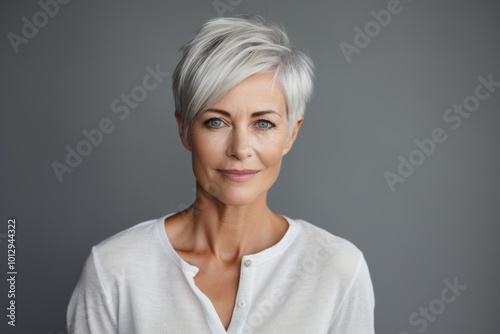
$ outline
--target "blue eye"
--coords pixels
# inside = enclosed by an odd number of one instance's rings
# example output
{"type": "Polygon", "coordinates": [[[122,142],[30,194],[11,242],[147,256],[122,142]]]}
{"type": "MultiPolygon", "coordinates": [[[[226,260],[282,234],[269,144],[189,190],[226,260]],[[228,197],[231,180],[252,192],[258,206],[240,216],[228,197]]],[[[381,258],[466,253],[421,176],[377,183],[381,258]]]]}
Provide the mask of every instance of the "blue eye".
{"type": "Polygon", "coordinates": [[[272,122],[265,120],[261,120],[257,121],[257,126],[259,129],[266,130],[270,129],[275,126],[274,125],[272,122]]]}
{"type": "Polygon", "coordinates": [[[218,118],[211,118],[205,122],[206,125],[213,128],[218,128],[222,126],[223,124],[222,120],[218,118]]]}

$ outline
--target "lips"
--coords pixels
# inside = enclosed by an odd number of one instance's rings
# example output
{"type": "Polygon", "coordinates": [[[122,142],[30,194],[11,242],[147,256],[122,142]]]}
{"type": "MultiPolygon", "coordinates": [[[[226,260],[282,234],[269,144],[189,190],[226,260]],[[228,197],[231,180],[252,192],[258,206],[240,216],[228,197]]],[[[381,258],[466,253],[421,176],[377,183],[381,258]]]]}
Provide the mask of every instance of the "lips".
{"type": "Polygon", "coordinates": [[[241,182],[248,181],[252,179],[256,176],[259,171],[257,170],[248,170],[250,169],[243,170],[230,169],[226,170],[218,170],[219,173],[225,178],[232,181],[241,182]]]}

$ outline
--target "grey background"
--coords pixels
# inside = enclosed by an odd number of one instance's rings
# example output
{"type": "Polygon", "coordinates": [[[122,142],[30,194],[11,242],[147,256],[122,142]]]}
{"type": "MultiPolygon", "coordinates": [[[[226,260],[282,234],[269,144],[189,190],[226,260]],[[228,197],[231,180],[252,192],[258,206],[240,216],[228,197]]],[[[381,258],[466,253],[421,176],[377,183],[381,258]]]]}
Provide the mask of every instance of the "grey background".
{"type": "MultiPolygon", "coordinates": [[[[223,16],[255,12],[282,23],[297,46],[308,51],[316,65],[315,95],[306,112],[306,119],[292,152],[285,158],[281,174],[269,197],[270,205],[276,212],[303,219],[354,242],[366,254],[376,294],[376,333],[415,333],[422,327],[409,324],[409,315],[439,298],[446,279],[468,286],[434,321],[429,321],[425,333],[499,333],[498,310],[500,270],[498,266],[500,207],[499,155],[500,89],[494,93],[455,131],[442,118],[445,111],[474,92],[479,74],[500,82],[499,7],[494,1],[448,1],[400,0],[403,10],[348,63],[339,48],[341,42],[353,44],[355,26],[362,27],[373,19],[369,11],[386,9],[388,1],[280,1],[244,0],[223,16]],[[449,138],[403,183],[398,183],[392,193],[383,175],[385,171],[397,171],[399,154],[407,158],[416,147],[413,140],[429,138],[433,128],[441,127],[449,138]]],[[[63,333],[66,307],[91,246],[113,234],[142,221],[184,208],[192,200],[194,183],[188,152],[182,148],[175,129],[169,78],[163,82],[122,121],[110,109],[111,102],[141,84],[148,65],[170,73],[181,56],[177,50],[208,19],[218,15],[211,1],[73,1],[60,7],[59,12],[26,44],[21,44],[16,55],[6,35],[10,32],[21,34],[22,16],[31,20],[40,7],[36,1],[7,1],[0,3],[1,59],[1,220],[0,233],[6,233],[8,217],[17,217],[17,327],[6,326],[6,280],[0,279],[1,333],[63,333]],[[96,128],[103,117],[111,119],[116,128],[60,183],[51,166],[52,161],[64,162],[67,144],[74,148],[84,137],[80,131],[96,128]]],[[[5,277],[7,252],[5,235],[0,235],[0,277],[5,277]]]]}

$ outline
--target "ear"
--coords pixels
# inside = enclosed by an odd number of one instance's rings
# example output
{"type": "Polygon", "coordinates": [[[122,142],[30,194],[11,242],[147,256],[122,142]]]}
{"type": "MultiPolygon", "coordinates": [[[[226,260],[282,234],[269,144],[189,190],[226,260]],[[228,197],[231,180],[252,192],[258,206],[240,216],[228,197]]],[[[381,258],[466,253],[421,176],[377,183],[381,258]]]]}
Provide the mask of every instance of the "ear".
{"type": "Polygon", "coordinates": [[[181,117],[179,113],[176,110],[175,115],[176,120],[178,127],[178,132],[183,145],[188,151],[191,151],[191,145],[188,138],[187,138],[185,134],[185,130],[183,122],[181,117]]]}
{"type": "Polygon", "coordinates": [[[304,118],[302,117],[304,116],[300,117],[294,126],[291,134],[288,139],[287,143],[285,145],[283,152],[283,156],[287,154],[291,149],[299,131],[300,127],[303,122],[304,118]]]}

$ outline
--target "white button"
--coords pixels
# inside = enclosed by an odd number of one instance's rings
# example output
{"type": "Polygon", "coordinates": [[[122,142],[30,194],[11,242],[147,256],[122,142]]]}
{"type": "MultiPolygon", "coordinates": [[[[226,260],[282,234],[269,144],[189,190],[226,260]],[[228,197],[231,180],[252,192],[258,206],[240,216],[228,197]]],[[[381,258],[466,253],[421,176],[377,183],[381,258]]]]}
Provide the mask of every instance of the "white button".
{"type": "Polygon", "coordinates": [[[252,265],[252,261],[250,260],[246,260],[245,262],[244,260],[244,264],[246,267],[250,267],[252,265]]]}
{"type": "Polygon", "coordinates": [[[244,300],[240,300],[238,303],[238,306],[241,308],[245,308],[246,306],[246,302],[244,300]]]}

